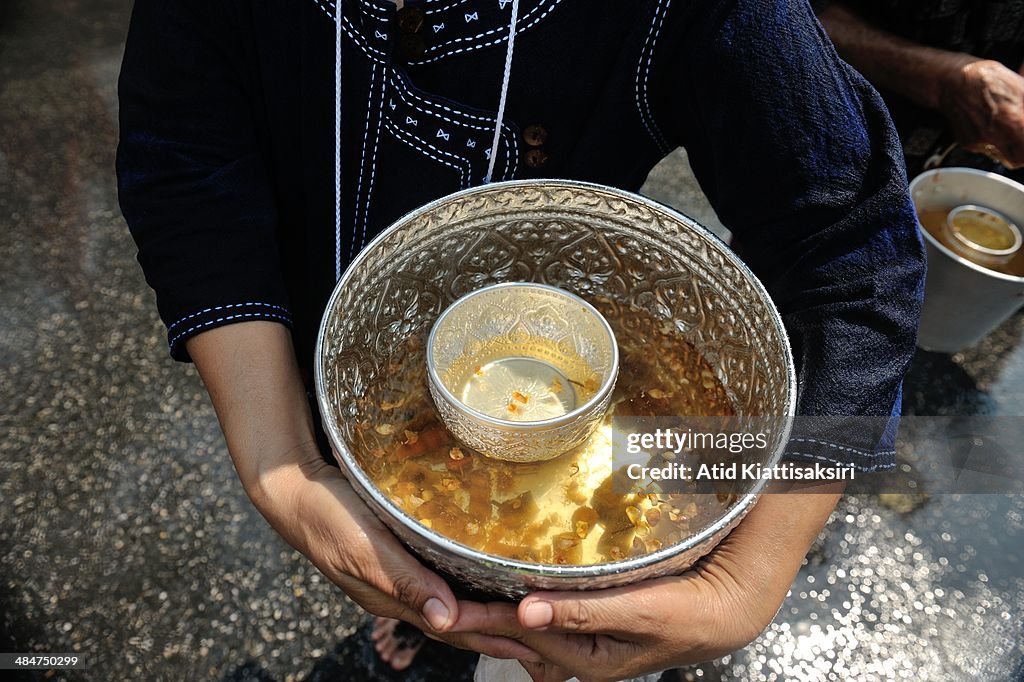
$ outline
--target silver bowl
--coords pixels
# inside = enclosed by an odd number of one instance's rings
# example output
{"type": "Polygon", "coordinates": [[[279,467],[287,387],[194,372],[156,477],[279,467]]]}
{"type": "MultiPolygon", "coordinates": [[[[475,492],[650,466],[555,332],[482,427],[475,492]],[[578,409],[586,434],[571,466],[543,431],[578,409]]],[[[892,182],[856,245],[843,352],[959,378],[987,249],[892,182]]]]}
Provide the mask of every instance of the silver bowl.
{"type": "Polygon", "coordinates": [[[721,541],[750,509],[766,482],[759,480],[741,484],[736,502],[676,544],[640,556],[593,565],[555,565],[532,563],[491,555],[451,540],[414,520],[377,488],[358,462],[366,457],[365,425],[389,421],[389,409],[403,400],[400,386],[388,393],[397,348],[404,348],[402,362],[426,362],[424,338],[436,320],[451,303],[475,289],[505,281],[535,282],[564,288],[596,304],[611,325],[621,346],[631,331],[614,311],[637,308],[662,321],[662,329],[681,336],[702,354],[740,415],[786,416],[787,427],[774,433],[759,463],[771,466],[782,457],[796,400],[794,365],[780,316],[757,278],[718,238],[688,218],[661,205],[625,191],[573,181],[545,180],[497,183],[456,193],[431,203],[399,219],[358,255],[339,281],[326,309],[317,341],[316,390],[324,425],[341,468],[359,495],[408,547],[457,584],[489,594],[517,598],[538,589],[599,589],[682,572],[721,541]],[[370,396],[389,396],[387,404],[370,396]]]}
{"type": "MultiPolygon", "coordinates": [[[[998,272],[980,263],[974,262],[946,246],[928,230],[922,230],[927,250],[928,266],[918,345],[924,349],[939,352],[954,353],[979,341],[1024,305],[1024,277],[998,272]]],[[[996,212],[1011,224],[1024,225],[1024,186],[1003,176],[975,169],[954,167],[931,170],[918,175],[910,184],[910,193],[919,215],[924,211],[948,211],[964,205],[979,205],[996,212]]]]}
{"type": "Polygon", "coordinates": [[[426,353],[430,392],[443,423],[458,440],[474,450],[497,459],[519,462],[548,460],[583,444],[603,419],[608,409],[618,370],[618,353],[613,331],[601,314],[586,301],[564,290],[542,284],[517,282],[490,285],[460,298],[441,314],[428,337],[426,353]]]}

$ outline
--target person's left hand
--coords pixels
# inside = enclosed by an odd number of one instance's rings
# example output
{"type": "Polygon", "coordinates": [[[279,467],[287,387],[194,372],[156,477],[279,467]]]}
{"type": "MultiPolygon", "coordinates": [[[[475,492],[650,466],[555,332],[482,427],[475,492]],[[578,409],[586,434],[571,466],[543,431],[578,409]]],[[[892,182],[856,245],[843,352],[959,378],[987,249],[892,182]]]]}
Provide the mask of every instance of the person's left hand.
{"type": "Polygon", "coordinates": [[[541,592],[530,594],[519,605],[493,604],[462,610],[453,631],[472,631],[516,639],[544,658],[544,663],[520,662],[536,682],[560,682],[574,675],[584,682],[621,679],[717,658],[747,645],[770,623],[786,595],[808,549],[834,507],[841,487],[828,487],[823,494],[765,495],[737,528],[715,550],[682,576],[662,578],[619,588],[586,592],[541,592]]]}

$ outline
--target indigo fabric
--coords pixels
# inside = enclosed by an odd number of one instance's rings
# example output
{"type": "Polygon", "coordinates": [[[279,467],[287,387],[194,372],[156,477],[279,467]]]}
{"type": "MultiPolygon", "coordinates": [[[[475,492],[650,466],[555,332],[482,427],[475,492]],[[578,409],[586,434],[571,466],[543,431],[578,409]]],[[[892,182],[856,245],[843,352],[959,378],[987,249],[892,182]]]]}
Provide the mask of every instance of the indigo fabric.
{"type": "MultiPolygon", "coordinates": [[[[342,2],[341,169],[341,230],[334,230],[335,97],[334,72],[335,4],[326,0],[267,1],[146,0],[135,5],[120,81],[121,139],[117,161],[121,203],[148,281],[155,290],[174,358],[188,360],[184,340],[214,326],[258,318],[291,326],[301,367],[310,368],[317,324],[339,272],[377,233],[402,214],[435,198],[484,181],[505,59],[510,0],[405,2],[423,21],[400,20],[391,1],[342,2]]],[[[783,314],[797,360],[800,414],[888,416],[898,409],[900,382],[914,350],[925,261],[895,133],[881,99],[861,77],[838,58],[805,0],[709,1],[522,0],[505,117],[493,179],[556,177],[598,182],[636,191],[656,163],[675,147],[685,146],[698,181],[783,314]]],[[[845,462],[867,469],[892,465],[891,441],[869,428],[791,451],[797,458],[845,462]]]]}

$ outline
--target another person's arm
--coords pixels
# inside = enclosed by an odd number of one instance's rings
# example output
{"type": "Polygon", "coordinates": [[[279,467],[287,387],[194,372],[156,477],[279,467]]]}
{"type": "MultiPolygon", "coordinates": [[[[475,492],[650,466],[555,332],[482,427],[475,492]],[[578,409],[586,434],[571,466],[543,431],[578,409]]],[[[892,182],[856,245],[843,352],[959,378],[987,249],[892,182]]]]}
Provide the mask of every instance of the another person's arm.
{"type": "Polygon", "coordinates": [[[1024,166],[1024,77],[996,61],[983,59],[970,54],[935,48],[902,38],[874,25],[841,2],[831,2],[818,16],[842,57],[881,89],[904,97],[921,106],[945,114],[959,143],[972,150],[988,154],[1010,167],[1024,166]]]}

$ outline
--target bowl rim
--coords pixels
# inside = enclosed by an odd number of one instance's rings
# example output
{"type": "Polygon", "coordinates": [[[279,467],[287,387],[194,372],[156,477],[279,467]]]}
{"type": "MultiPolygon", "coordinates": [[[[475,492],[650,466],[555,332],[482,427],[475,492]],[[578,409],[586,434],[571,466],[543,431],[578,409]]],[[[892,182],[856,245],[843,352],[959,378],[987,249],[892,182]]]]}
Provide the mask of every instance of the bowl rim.
{"type": "Polygon", "coordinates": [[[777,448],[768,462],[774,464],[781,460],[789,441],[796,409],[796,376],[790,341],[779,312],[764,286],[744,262],[713,233],[693,219],[663,204],[632,192],[600,184],[566,179],[529,179],[498,182],[467,188],[434,200],[401,216],[379,234],[354,258],[338,281],[326,306],[317,337],[314,373],[316,397],[323,425],[335,455],[344,473],[358,484],[352,486],[359,494],[368,496],[406,530],[416,535],[435,551],[447,552],[459,558],[532,579],[579,579],[631,573],[654,565],[699,546],[713,537],[720,529],[731,527],[752,505],[769,482],[761,477],[720,517],[679,542],[646,554],[617,561],[583,565],[560,565],[526,562],[487,553],[455,541],[422,525],[398,506],[370,480],[346,445],[331,414],[324,376],[325,338],[330,319],[327,313],[335,308],[342,291],[355,272],[381,242],[409,223],[447,203],[474,195],[520,187],[554,188],[558,187],[602,193],[619,199],[637,203],[684,225],[717,246],[719,254],[744,273],[754,290],[769,304],[767,312],[782,343],[787,376],[786,422],[777,448]]]}
{"type": "Polygon", "coordinates": [[[472,291],[458,298],[439,315],[428,336],[426,348],[428,379],[447,401],[456,406],[459,412],[482,424],[503,430],[524,433],[551,430],[573,422],[590,412],[600,403],[615,386],[619,368],[619,355],[616,337],[609,323],[594,306],[578,295],[558,287],[541,283],[516,281],[492,284],[472,291]],[[598,321],[610,344],[612,359],[605,375],[596,393],[580,406],[562,415],[542,420],[522,421],[507,420],[490,416],[467,405],[456,397],[439,376],[432,351],[438,330],[444,320],[459,307],[470,299],[488,294],[500,289],[541,289],[571,301],[581,307],[598,321]]]}
{"type": "MultiPolygon", "coordinates": [[[[908,194],[914,208],[920,231],[929,244],[934,247],[942,254],[948,258],[972,270],[989,277],[1002,280],[1016,284],[1024,283],[1024,276],[1017,276],[999,272],[957,254],[944,245],[926,229],[920,225],[917,205],[914,199],[914,189],[929,179],[942,174],[955,175],[961,174],[982,177],[1008,186],[1016,190],[1024,196],[1024,185],[1004,176],[998,174],[967,167],[942,167],[925,171],[915,176],[908,186],[908,194]]],[[[1000,215],[1005,213],[999,210],[1000,215]]]]}

